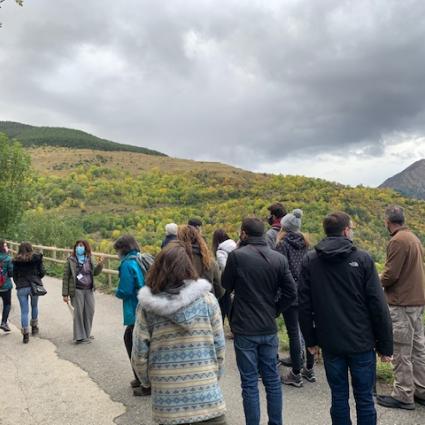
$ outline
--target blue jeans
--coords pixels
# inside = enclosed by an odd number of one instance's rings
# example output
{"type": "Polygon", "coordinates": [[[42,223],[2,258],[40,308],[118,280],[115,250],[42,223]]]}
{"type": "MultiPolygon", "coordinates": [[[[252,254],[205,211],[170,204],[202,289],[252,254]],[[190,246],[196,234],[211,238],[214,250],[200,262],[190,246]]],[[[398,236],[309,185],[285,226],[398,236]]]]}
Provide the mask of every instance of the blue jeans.
{"type": "Polygon", "coordinates": [[[246,425],[259,425],[260,421],[260,403],[258,385],[258,372],[260,371],[266,391],[267,399],[267,408],[269,420],[268,425],[282,425],[283,421],[282,417],[283,413],[282,386],[280,380],[277,364],[278,348],[278,338],[276,334],[263,336],[245,336],[236,334],[234,337],[234,344],[236,355],[236,359],[241,378],[242,394],[246,425]]]}
{"type": "Polygon", "coordinates": [[[33,321],[38,319],[38,296],[31,295],[31,289],[32,288],[28,287],[17,289],[17,294],[20,306],[21,312],[21,323],[22,329],[27,329],[29,326],[29,298],[30,296],[31,308],[31,318],[33,321]]]}
{"type": "Polygon", "coordinates": [[[349,387],[348,370],[350,370],[354,397],[356,402],[357,420],[357,425],[376,425],[377,421],[377,416],[373,398],[373,388],[376,376],[376,355],[374,351],[365,352],[365,353],[346,355],[334,355],[329,353],[323,352],[323,356],[327,379],[332,393],[332,406],[330,411],[333,425],[351,425],[349,402],[349,387]]]}

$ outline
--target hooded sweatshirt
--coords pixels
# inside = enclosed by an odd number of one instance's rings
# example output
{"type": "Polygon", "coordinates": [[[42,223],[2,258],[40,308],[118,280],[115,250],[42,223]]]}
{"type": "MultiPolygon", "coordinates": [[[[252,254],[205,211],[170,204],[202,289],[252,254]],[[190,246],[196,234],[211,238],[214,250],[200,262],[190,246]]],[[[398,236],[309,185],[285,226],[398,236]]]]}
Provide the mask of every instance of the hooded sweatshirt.
{"type": "Polygon", "coordinates": [[[223,373],[224,363],[225,343],[220,309],[217,300],[211,292],[211,284],[202,278],[196,281],[185,281],[181,287],[168,292],[153,294],[147,285],[138,292],[139,303],[136,314],[136,321],[133,336],[132,364],[143,386],[152,388],[152,405],[154,421],[165,425],[172,424],[183,424],[208,420],[223,415],[225,411],[225,404],[218,380],[223,373]]]}
{"type": "Polygon", "coordinates": [[[237,245],[235,241],[231,239],[229,239],[219,244],[219,245],[217,249],[216,256],[218,265],[221,272],[223,271],[226,265],[228,256],[234,249],[236,249],[237,245]]]}
{"type": "Polygon", "coordinates": [[[318,345],[326,352],[339,355],[352,354],[366,352],[376,348],[380,354],[391,356],[393,352],[393,340],[392,325],[389,311],[374,263],[370,255],[366,252],[356,248],[352,241],[342,236],[325,238],[310,252],[306,255],[303,261],[299,286],[299,311],[301,328],[308,347],[318,345]]]}

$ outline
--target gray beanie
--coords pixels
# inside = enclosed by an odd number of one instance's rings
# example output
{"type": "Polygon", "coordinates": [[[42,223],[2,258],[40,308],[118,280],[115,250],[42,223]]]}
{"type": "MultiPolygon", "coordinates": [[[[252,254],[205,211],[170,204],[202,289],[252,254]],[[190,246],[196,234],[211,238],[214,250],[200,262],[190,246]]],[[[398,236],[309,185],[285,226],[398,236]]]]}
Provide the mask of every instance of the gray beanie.
{"type": "Polygon", "coordinates": [[[281,223],[282,229],[286,231],[299,232],[301,229],[301,220],[303,215],[303,211],[300,209],[295,209],[290,213],[286,215],[281,219],[281,223]]]}
{"type": "Polygon", "coordinates": [[[177,232],[178,228],[177,224],[173,223],[170,223],[165,226],[166,234],[167,235],[177,235],[177,232]]]}

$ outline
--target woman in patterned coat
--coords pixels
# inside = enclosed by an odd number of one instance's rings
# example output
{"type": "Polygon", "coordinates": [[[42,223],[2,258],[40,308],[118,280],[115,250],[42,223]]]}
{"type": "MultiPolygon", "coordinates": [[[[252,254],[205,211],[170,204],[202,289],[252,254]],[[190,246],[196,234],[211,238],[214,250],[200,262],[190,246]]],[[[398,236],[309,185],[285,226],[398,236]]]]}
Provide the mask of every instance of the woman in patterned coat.
{"type": "Polygon", "coordinates": [[[211,293],[211,284],[203,279],[199,279],[188,252],[187,245],[179,241],[173,241],[159,254],[148,272],[146,286],[139,291],[139,304],[137,308],[133,339],[132,363],[143,387],[151,387],[152,393],[153,420],[162,425],[187,424],[209,424],[222,425],[226,424],[224,399],[218,381],[223,374],[225,346],[224,334],[220,310],[216,297],[211,293]]]}

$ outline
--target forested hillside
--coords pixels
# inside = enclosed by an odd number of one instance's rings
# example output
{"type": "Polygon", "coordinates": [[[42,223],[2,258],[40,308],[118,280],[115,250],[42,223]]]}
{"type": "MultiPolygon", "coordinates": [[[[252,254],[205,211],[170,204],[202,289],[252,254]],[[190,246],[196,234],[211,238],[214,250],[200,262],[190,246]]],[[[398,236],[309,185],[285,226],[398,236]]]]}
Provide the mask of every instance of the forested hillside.
{"type": "MultiPolygon", "coordinates": [[[[261,217],[267,217],[267,206],[274,201],[282,201],[288,209],[301,208],[305,211],[303,229],[315,244],[322,236],[321,222],[324,216],[332,210],[343,210],[352,215],[356,224],[355,237],[358,244],[371,252],[378,263],[383,263],[388,235],[383,223],[383,211],[388,204],[397,203],[406,207],[409,224],[425,241],[425,202],[406,198],[389,189],[353,188],[322,180],[296,176],[283,176],[256,174],[242,171],[229,167],[214,168],[214,164],[196,168],[194,161],[167,171],[167,167],[138,170],[136,166],[129,170],[122,167],[103,166],[101,161],[76,165],[72,169],[52,171],[43,175],[35,171],[32,181],[33,197],[21,224],[9,232],[8,237],[17,240],[25,239],[45,244],[68,246],[77,238],[84,236],[89,238],[98,250],[111,253],[113,240],[125,232],[134,233],[145,249],[154,253],[158,251],[164,231],[164,225],[169,222],[185,223],[189,217],[198,216],[205,222],[204,231],[209,243],[215,227],[224,227],[233,237],[237,237],[241,220],[246,215],[255,214],[261,217]]],[[[79,152],[75,151],[73,156],[78,156],[79,152]]]]}
{"type": "Polygon", "coordinates": [[[0,121],[0,133],[5,133],[11,138],[15,138],[19,140],[23,146],[55,146],[71,148],[91,149],[105,151],[120,151],[144,153],[150,155],[154,155],[165,156],[162,153],[145,148],[136,146],[121,144],[97,137],[80,130],[55,127],[39,127],[8,121],[0,121]]]}

